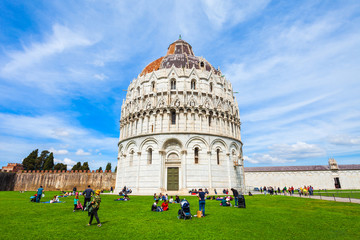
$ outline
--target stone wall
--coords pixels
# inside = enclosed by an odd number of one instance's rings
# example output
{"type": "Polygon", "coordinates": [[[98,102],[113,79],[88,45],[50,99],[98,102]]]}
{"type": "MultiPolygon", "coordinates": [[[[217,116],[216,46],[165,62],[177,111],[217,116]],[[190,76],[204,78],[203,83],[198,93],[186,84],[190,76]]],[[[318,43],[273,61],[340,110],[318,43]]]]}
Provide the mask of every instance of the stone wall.
{"type": "Polygon", "coordinates": [[[16,173],[12,173],[0,172],[0,191],[21,191],[19,190],[33,191],[39,188],[41,184],[46,191],[63,190],[69,191],[73,189],[75,185],[79,191],[86,189],[89,184],[94,189],[103,189],[108,190],[112,187],[115,187],[116,173],[108,172],[64,172],[46,172],[16,173]]]}

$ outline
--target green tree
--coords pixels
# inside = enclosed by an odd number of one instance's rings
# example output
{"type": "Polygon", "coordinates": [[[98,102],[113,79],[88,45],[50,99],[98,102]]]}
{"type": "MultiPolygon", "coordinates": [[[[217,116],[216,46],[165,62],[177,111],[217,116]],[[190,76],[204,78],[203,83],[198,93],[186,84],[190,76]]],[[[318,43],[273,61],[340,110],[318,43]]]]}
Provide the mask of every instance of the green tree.
{"type": "Polygon", "coordinates": [[[81,168],[81,170],[87,170],[85,171],[90,170],[88,163],[89,162],[84,162],[81,168]]]}
{"type": "Polygon", "coordinates": [[[81,162],[76,162],[78,163],[74,165],[72,169],[72,170],[76,171],[74,170],[81,170],[81,162]]]}
{"type": "Polygon", "coordinates": [[[43,170],[44,168],[44,164],[50,152],[46,150],[45,150],[41,152],[40,156],[36,159],[35,164],[35,170],[43,170]]]}
{"type": "Polygon", "coordinates": [[[100,171],[102,170],[102,167],[101,167],[97,170],[100,171]]]}
{"type": "Polygon", "coordinates": [[[111,163],[109,161],[108,164],[106,166],[106,171],[110,171],[111,169],[111,163]]]}
{"type": "Polygon", "coordinates": [[[51,152],[46,159],[44,165],[43,169],[46,170],[53,170],[54,166],[54,160],[53,153],[51,152]]]}
{"type": "Polygon", "coordinates": [[[114,171],[117,172],[117,166],[116,166],[114,171]]]}
{"type": "Polygon", "coordinates": [[[54,166],[54,170],[67,170],[67,165],[62,163],[58,163],[54,166]]]}
{"type": "Polygon", "coordinates": [[[36,160],[38,156],[38,149],[35,150],[34,150],[25,158],[24,158],[22,163],[25,170],[35,170],[36,160]]]}

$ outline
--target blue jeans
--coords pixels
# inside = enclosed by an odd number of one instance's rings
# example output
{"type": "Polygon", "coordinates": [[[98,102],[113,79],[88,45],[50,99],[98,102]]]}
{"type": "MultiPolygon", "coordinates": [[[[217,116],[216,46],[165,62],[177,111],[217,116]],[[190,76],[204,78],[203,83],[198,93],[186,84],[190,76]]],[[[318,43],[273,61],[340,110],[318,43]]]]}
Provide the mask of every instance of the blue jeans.
{"type": "Polygon", "coordinates": [[[39,193],[36,197],[36,202],[39,203],[41,199],[41,193],[39,196],[39,193]]]}
{"type": "Polygon", "coordinates": [[[238,197],[234,197],[235,202],[235,206],[238,206],[238,197]]]}
{"type": "Polygon", "coordinates": [[[199,211],[202,211],[204,217],[205,215],[205,200],[201,200],[200,202],[199,200],[199,211]]]}

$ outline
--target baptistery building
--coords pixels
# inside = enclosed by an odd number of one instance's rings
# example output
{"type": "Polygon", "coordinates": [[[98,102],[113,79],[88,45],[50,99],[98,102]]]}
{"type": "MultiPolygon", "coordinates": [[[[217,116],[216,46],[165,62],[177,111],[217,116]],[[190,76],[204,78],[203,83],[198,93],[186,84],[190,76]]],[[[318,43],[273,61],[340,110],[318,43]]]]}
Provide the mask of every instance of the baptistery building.
{"type": "Polygon", "coordinates": [[[231,83],[222,74],[220,70],[215,68],[203,57],[195,56],[191,45],[180,39],[169,45],[166,55],[157,59],[146,66],[136,79],[131,82],[127,90],[127,94],[122,106],[120,124],[120,138],[118,144],[118,158],[116,184],[115,191],[119,191],[125,186],[131,188],[135,194],[151,194],[155,192],[186,193],[191,189],[206,188],[220,191],[225,188],[235,188],[241,191],[245,191],[242,145],[240,131],[240,118],[238,106],[231,83]]]}

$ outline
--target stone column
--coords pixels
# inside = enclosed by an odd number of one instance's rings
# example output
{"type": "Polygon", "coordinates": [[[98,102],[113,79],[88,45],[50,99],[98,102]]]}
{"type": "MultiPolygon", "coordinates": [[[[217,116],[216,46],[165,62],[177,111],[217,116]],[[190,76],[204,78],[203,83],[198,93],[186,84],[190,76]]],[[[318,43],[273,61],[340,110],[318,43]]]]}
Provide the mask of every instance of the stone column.
{"type": "Polygon", "coordinates": [[[187,150],[182,150],[181,152],[182,156],[181,154],[181,160],[182,176],[182,189],[186,189],[187,187],[187,168],[186,170],[187,166],[186,161],[187,154],[187,150]]]}
{"type": "Polygon", "coordinates": [[[208,173],[209,181],[209,190],[212,189],[212,172],[211,163],[211,159],[212,153],[210,149],[207,153],[208,153],[208,160],[209,162],[208,167],[209,175],[208,173]]]}
{"type": "Polygon", "coordinates": [[[140,168],[141,156],[141,152],[139,152],[141,151],[137,152],[137,156],[138,160],[137,163],[138,161],[137,172],[136,187],[137,192],[139,192],[139,178],[140,168]]]}
{"type": "Polygon", "coordinates": [[[163,127],[163,119],[164,117],[162,111],[160,114],[160,131],[161,133],[164,132],[163,127]]]}
{"type": "Polygon", "coordinates": [[[228,161],[228,174],[229,188],[233,187],[231,185],[231,169],[233,166],[232,167],[233,163],[232,165],[231,155],[230,153],[226,153],[228,159],[227,163],[228,161]]]}
{"type": "Polygon", "coordinates": [[[164,189],[164,182],[165,166],[165,151],[160,150],[159,153],[161,162],[160,160],[160,172],[159,183],[159,187],[161,191],[164,189]]]}

